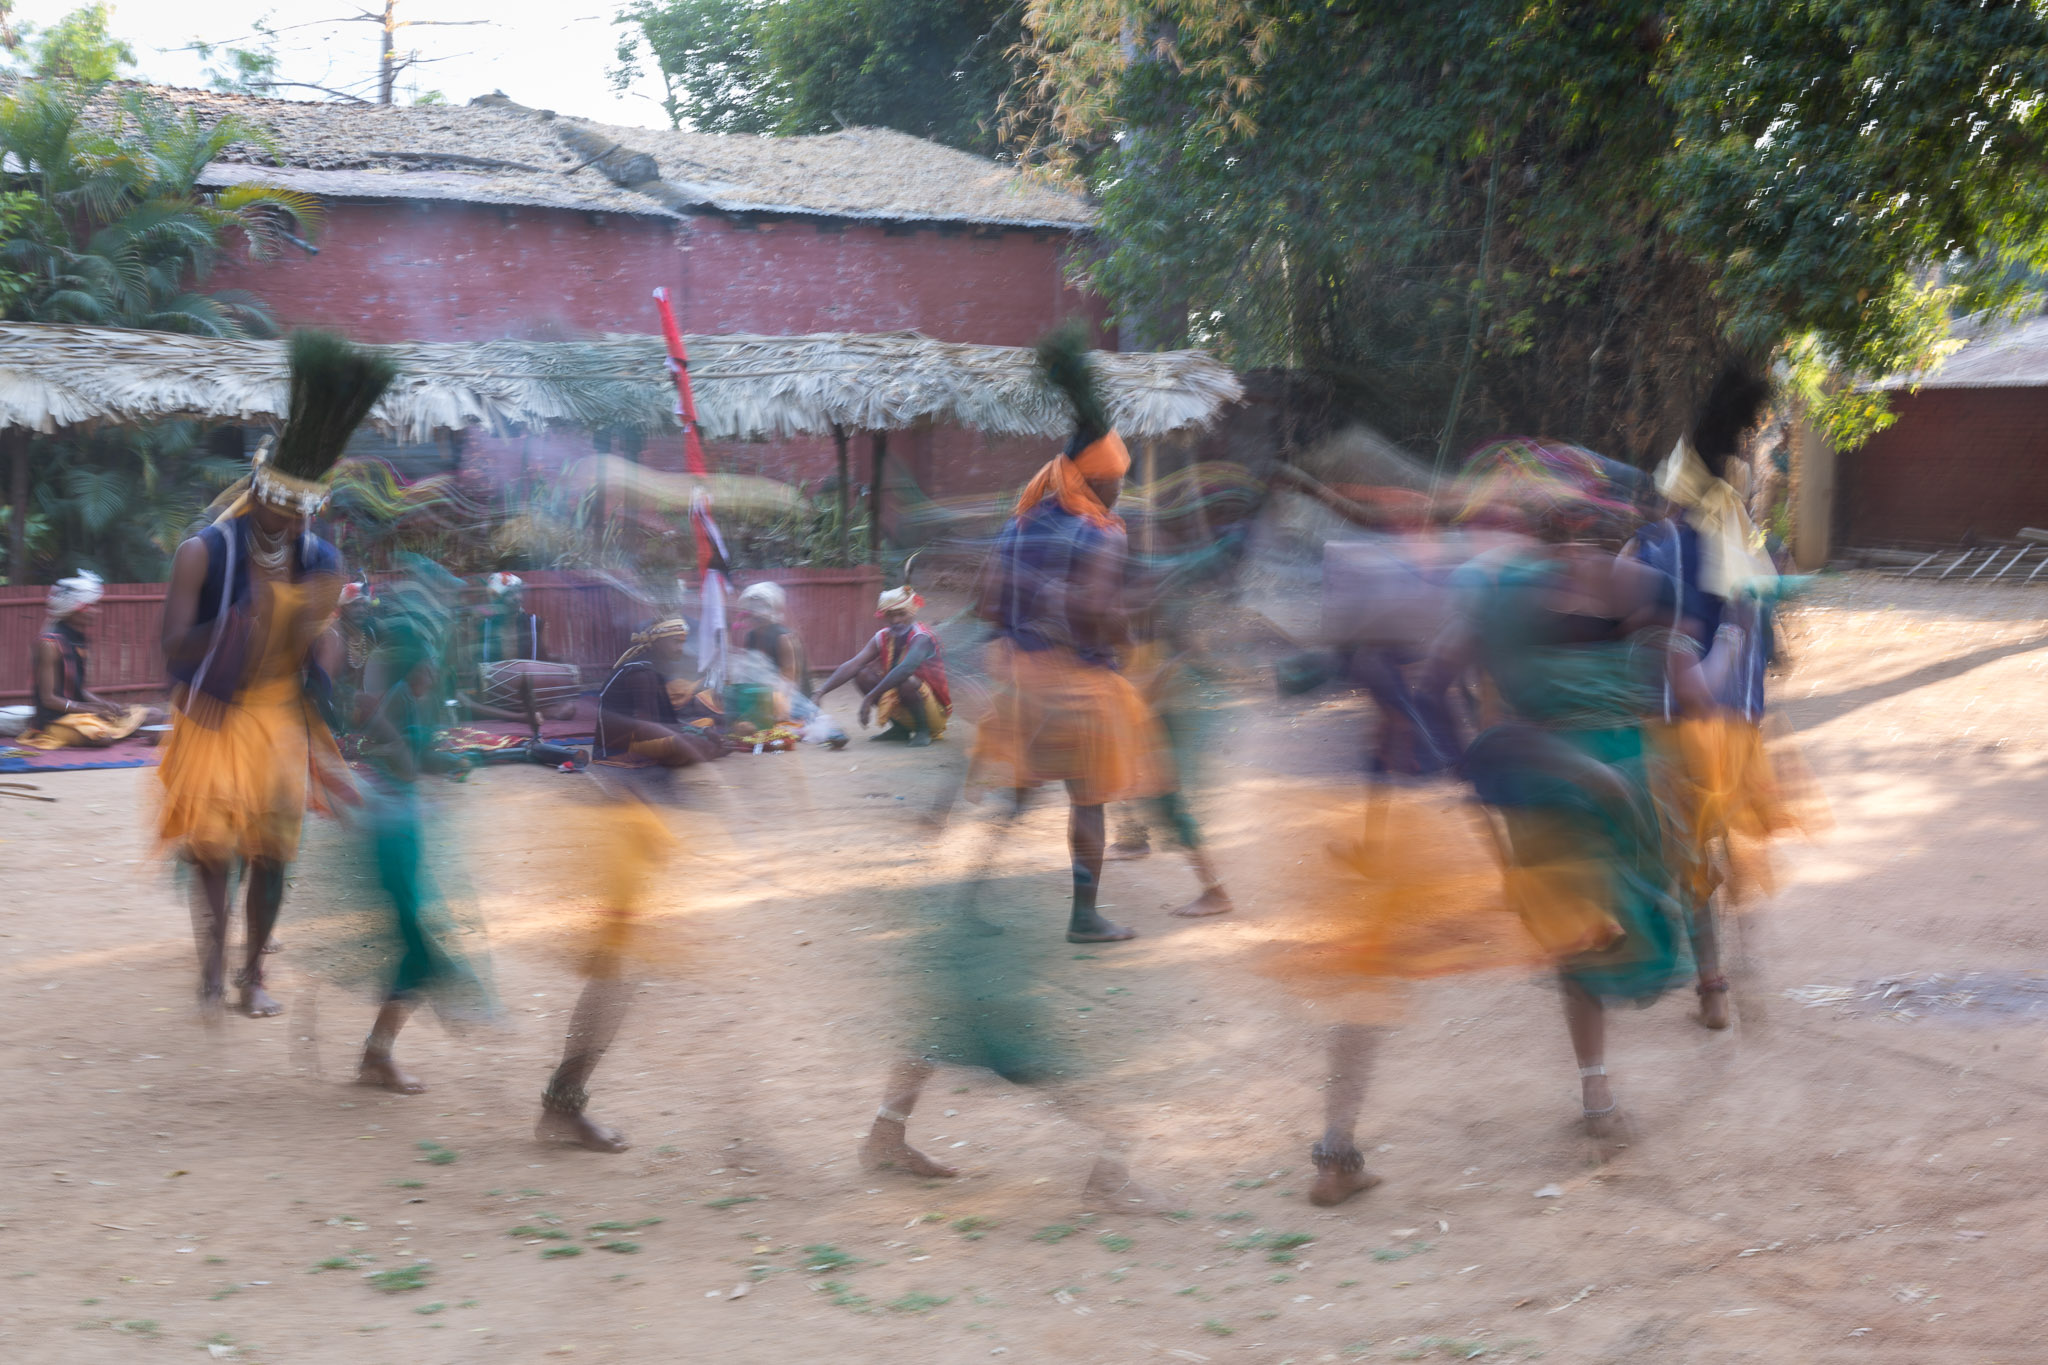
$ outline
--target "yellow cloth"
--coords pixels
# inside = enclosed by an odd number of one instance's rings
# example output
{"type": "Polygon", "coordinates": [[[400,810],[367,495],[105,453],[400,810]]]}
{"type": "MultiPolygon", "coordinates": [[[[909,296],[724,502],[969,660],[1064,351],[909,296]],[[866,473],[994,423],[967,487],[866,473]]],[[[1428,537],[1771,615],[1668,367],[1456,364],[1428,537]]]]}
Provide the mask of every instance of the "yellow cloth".
{"type": "Polygon", "coordinates": [[[1655,480],[1659,493],[1688,512],[1687,518],[1697,533],[1700,547],[1699,584],[1704,591],[1725,600],[1735,598],[1752,586],[1766,586],[1776,578],[1776,569],[1765,552],[1763,535],[1754,527],[1739,495],[1729,483],[1712,475],[1686,441],[1680,440],[1659,470],[1655,480]]]}
{"type": "Polygon", "coordinates": [[[932,690],[914,677],[899,688],[889,689],[878,700],[874,715],[885,725],[893,723],[910,730],[926,729],[934,740],[945,734],[949,718],[948,709],[939,703],[932,690]]]}
{"type": "Polygon", "coordinates": [[[979,789],[1022,789],[1050,781],[1069,782],[1075,804],[1087,806],[1160,795],[1169,780],[1159,759],[1165,746],[1157,721],[1127,679],[1113,670],[1082,663],[1069,649],[1023,651],[1000,639],[987,648],[986,665],[993,694],[991,710],[979,726],[970,760],[968,784],[979,789]]]}
{"type": "Polygon", "coordinates": [[[138,705],[125,708],[120,716],[111,718],[88,712],[69,713],[58,718],[41,730],[22,735],[18,742],[25,746],[42,750],[53,750],[68,747],[99,747],[114,743],[131,735],[141,726],[148,714],[148,708],[138,705]]]}
{"type": "Polygon", "coordinates": [[[163,843],[181,845],[200,861],[218,864],[233,856],[284,863],[296,854],[309,797],[315,811],[329,812],[331,800],[353,791],[336,742],[302,689],[303,651],[296,647],[292,626],[309,600],[307,584],[273,583],[271,621],[265,652],[215,728],[201,726],[177,710],[157,774],[164,790],[158,830],[163,843]]]}
{"type": "Polygon", "coordinates": [[[628,796],[607,804],[599,827],[598,864],[601,897],[596,924],[583,959],[583,974],[594,979],[614,980],[646,953],[647,912],[652,891],[662,871],[668,866],[680,842],[660,817],[646,802],[628,796]]]}
{"type": "Polygon", "coordinates": [[[1657,766],[1663,785],[1659,800],[1671,814],[1671,862],[1678,875],[1680,892],[1691,905],[1704,905],[1717,889],[1726,888],[1725,903],[1735,909],[1774,890],[1767,842],[1785,832],[1815,827],[1823,818],[1795,753],[1786,745],[1774,756],[1759,725],[1724,714],[1647,727],[1648,738],[1670,760],[1657,766]]]}

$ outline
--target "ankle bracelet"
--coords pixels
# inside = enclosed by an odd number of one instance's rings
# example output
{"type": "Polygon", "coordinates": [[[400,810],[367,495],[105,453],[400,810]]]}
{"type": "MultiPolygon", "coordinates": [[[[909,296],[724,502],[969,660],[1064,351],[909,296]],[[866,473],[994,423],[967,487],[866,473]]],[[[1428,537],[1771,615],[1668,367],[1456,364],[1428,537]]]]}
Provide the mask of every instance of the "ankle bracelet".
{"type": "Polygon", "coordinates": [[[543,1108],[545,1112],[574,1116],[579,1115],[585,1110],[588,1099],[587,1091],[580,1089],[559,1088],[551,1085],[542,1095],[543,1108]]]}
{"type": "Polygon", "coordinates": [[[907,1123],[909,1113],[900,1113],[884,1106],[879,1108],[876,1113],[877,1120],[884,1120],[901,1124],[907,1123]]]}

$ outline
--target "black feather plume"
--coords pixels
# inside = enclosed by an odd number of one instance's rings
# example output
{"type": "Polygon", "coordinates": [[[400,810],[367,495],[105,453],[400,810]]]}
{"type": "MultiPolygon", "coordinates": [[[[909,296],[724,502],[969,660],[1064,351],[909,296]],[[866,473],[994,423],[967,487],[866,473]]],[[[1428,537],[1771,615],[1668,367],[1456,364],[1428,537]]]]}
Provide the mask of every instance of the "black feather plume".
{"type": "Polygon", "coordinates": [[[323,479],[341,456],[351,436],[396,376],[396,366],[384,353],[358,348],[334,333],[304,330],[294,333],[289,342],[290,400],[287,420],[270,463],[280,473],[307,480],[323,479]]]}
{"type": "Polygon", "coordinates": [[[1738,453],[1742,436],[1757,423],[1770,396],[1769,381],[1743,365],[1731,364],[1718,376],[1698,409],[1691,435],[1692,445],[1710,471],[1718,477],[1727,459],[1738,453]]]}
{"type": "Polygon", "coordinates": [[[1088,358],[1088,329],[1084,322],[1071,318],[1042,337],[1036,347],[1037,364],[1047,380],[1067,397],[1075,413],[1075,431],[1066,454],[1072,456],[1110,431],[1111,425],[1092,362],[1088,358]]]}

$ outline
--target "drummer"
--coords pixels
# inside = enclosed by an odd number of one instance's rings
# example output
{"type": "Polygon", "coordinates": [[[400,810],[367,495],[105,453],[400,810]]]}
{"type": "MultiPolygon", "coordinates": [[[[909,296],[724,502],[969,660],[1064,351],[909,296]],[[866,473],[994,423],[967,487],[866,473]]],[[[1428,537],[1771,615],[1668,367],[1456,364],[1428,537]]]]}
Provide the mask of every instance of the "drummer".
{"type": "Polygon", "coordinates": [[[573,666],[546,663],[542,645],[542,622],[524,607],[524,581],[514,573],[497,572],[483,580],[488,600],[479,608],[472,640],[472,669],[463,669],[460,676],[477,678],[474,690],[458,690],[456,698],[472,718],[512,721],[536,725],[540,719],[570,719],[576,710],[573,698],[547,700],[575,677],[573,666]],[[524,692],[523,684],[530,678],[533,692],[545,703],[537,703],[524,692]]]}

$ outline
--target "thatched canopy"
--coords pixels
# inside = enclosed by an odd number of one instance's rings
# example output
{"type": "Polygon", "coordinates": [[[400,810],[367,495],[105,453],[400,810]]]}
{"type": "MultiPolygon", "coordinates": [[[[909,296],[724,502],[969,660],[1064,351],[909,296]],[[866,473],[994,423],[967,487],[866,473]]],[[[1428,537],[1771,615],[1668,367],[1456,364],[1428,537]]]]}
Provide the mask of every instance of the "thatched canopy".
{"type": "MultiPolygon", "coordinates": [[[[846,430],[891,430],[930,420],[1002,435],[1062,436],[1071,422],[1063,399],[1040,381],[1030,349],[943,342],[912,332],[767,336],[694,336],[686,338],[702,432],[710,440],[763,439],[846,430]]],[[[0,323],[0,424],[46,432],[80,423],[143,424],[179,417],[259,423],[278,419],[288,406],[284,343],[76,326],[0,323]]],[[[402,373],[371,416],[377,427],[406,440],[473,427],[496,433],[553,426],[673,429],[674,392],[658,337],[617,335],[577,342],[404,343],[387,347],[402,373]]],[[[1128,438],[1145,438],[1209,424],[1242,393],[1234,373],[1203,351],[1094,353],[1117,425],[1128,438]]]]}

